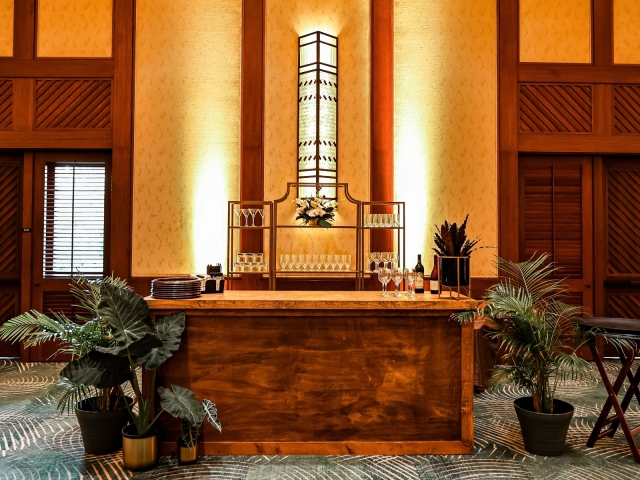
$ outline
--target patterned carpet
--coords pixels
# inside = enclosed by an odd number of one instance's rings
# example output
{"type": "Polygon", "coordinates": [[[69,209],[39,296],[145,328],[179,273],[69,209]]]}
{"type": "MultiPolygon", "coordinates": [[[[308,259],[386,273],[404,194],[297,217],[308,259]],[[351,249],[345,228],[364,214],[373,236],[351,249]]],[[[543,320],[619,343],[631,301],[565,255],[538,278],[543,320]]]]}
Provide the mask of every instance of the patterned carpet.
{"type": "MultiPolygon", "coordinates": [[[[640,466],[633,461],[622,433],[617,433],[614,439],[604,438],[591,450],[584,445],[606,395],[594,368],[592,380],[563,386],[558,396],[576,406],[564,456],[552,458],[539,457],[525,452],[512,403],[521,393],[513,389],[506,389],[494,394],[483,393],[475,396],[475,456],[270,456],[201,458],[197,465],[188,468],[178,467],[176,458],[162,458],[160,465],[152,471],[134,475],[122,467],[121,453],[99,457],[84,455],[81,437],[75,416],[58,416],[55,411],[55,403],[44,395],[46,388],[57,379],[61,364],[25,364],[0,359],[0,479],[200,479],[204,478],[227,479],[346,480],[463,479],[640,479],[640,466]]],[[[630,408],[630,424],[640,424],[640,407],[634,402],[630,408]]],[[[608,361],[607,368],[611,375],[617,372],[618,364],[608,361]]]]}

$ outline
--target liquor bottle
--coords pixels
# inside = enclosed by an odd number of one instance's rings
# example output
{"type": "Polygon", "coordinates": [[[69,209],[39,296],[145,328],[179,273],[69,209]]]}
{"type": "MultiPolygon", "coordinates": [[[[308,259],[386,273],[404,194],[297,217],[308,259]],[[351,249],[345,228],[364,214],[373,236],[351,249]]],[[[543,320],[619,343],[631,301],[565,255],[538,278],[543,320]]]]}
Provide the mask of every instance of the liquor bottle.
{"type": "Polygon", "coordinates": [[[439,274],[438,261],[438,256],[434,254],[434,259],[433,268],[430,275],[430,294],[439,294],[438,278],[439,274]]]}
{"type": "Polygon", "coordinates": [[[415,268],[416,277],[415,280],[415,292],[416,294],[420,293],[424,294],[424,268],[421,262],[421,255],[418,255],[418,262],[415,268]]]}

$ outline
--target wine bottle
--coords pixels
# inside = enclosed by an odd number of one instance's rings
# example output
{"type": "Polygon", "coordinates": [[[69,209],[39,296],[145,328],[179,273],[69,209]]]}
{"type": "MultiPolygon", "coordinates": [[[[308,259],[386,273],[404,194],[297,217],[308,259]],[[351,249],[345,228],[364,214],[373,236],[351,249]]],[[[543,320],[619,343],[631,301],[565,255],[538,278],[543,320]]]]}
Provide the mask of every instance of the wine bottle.
{"type": "Polygon", "coordinates": [[[439,273],[438,260],[438,256],[434,254],[434,259],[433,268],[430,275],[430,294],[438,294],[439,292],[438,279],[439,273]]]}
{"type": "Polygon", "coordinates": [[[418,262],[415,268],[416,277],[415,280],[415,292],[416,294],[420,293],[424,294],[424,268],[421,262],[421,256],[419,253],[418,258],[418,262]]]}

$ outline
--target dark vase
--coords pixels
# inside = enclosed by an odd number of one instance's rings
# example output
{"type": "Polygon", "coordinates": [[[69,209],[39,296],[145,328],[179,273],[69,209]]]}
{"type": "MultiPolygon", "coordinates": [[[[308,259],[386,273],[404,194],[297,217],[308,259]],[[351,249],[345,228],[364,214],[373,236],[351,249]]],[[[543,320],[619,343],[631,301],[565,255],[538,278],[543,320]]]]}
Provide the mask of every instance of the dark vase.
{"type": "Polygon", "coordinates": [[[441,264],[440,276],[442,285],[449,287],[468,286],[470,279],[470,257],[444,257],[440,258],[441,264]],[[458,276],[460,277],[458,283],[458,276]]]}
{"type": "MultiPolygon", "coordinates": [[[[122,437],[121,433],[122,429],[129,421],[130,417],[126,407],[121,398],[119,401],[119,408],[105,412],[95,411],[96,398],[94,397],[82,401],[77,404],[75,411],[80,427],[84,445],[85,453],[97,455],[112,453],[122,448],[122,437]]],[[[110,397],[112,404],[118,400],[118,396],[114,395],[110,397]]],[[[131,405],[132,399],[126,396],[126,399],[131,405]]]]}
{"type": "Polygon", "coordinates": [[[523,397],[513,401],[521,428],[525,449],[531,453],[546,456],[557,456],[562,455],[568,430],[574,411],[573,406],[566,402],[557,399],[553,399],[554,409],[554,414],[538,413],[534,410],[532,397],[523,397]]]}

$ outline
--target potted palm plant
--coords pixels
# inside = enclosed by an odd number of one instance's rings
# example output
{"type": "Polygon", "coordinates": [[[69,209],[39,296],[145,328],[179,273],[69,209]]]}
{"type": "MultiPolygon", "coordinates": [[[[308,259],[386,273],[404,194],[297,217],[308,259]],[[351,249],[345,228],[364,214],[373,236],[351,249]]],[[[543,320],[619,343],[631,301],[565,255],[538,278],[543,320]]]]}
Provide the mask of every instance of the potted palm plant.
{"type": "Polygon", "coordinates": [[[120,384],[129,381],[137,399],[138,412],[134,412],[132,408],[127,406],[133,422],[122,429],[123,443],[123,461],[126,468],[133,471],[148,469],[154,466],[158,461],[157,431],[153,426],[164,410],[154,415],[153,402],[155,375],[158,367],[178,350],[185,323],[185,316],[183,312],[162,317],[155,324],[151,322],[147,303],[142,297],[129,290],[108,284],[100,284],[100,301],[97,311],[100,318],[110,326],[114,344],[108,347],[99,347],[67,365],[61,374],[71,381],[97,387],[120,384]],[[152,372],[151,381],[150,396],[145,398],[136,373],[143,367],[152,372]]]}
{"type": "MultiPolygon", "coordinates": [[[[97,311],[101,298],[101,285],[111,285],[125,290],[129,289],[124,280],[112,277],[91,281],[82,276],[74,277],[70,290],[78,306],[86,315],[77,315],[76,322],[61,313],[54,313],[50,316],[36,311],[27,312],[9,320],[0,327],[0,339],[13,342],[22,341],[27,348],[51,341],[58,341],[61,345],[56,353],[70,354],[73,360],[95,351],[99,348],[115,346],[115,341],[110,326],[100,318],[97,311]]],[[[74,382],[62,375],[61,379],[48,390],[47,394],[58,400],[57,408],[60,413],[70,413],[74,409],[80,426],[85,452],[96,455],[111,453],[118,450],[122,447],[121,429],[128,423],[130,417],[127,408],[132,399],[123,395],[118,382],[95,385],[89,385],[79,382],[74,382]]]]}
{"type": "Polygon", "coordinates": [[[435,233],[434,240],[436,246],[433,250],[441,259],[441,267],[439,272],[441,284],[449,287],[464,286],[468,286],[470,279],[470,256],[481,239],[468,240],[466,232],[468,214],[459,229],[456,223],[451,224],[446,220],[435,233]]]}
{"type": "MultiPolygon", "coordinates": [[[[570,404],[555,397],[557,387],[563,381],[570,378],[575,379],[589,373],[589,363],[576,355],[577,350],[593,341],[598,329],[581,330],[578,316],[581,308],[563,303],[567,290],[562,280],[554,278],[554,273],[558,271],[546,253],[519,264],[498,258],[497,265],[500,276],[499,282],[487,291],[485,305],[475,310],[454,314],[453,318],[461,322],[471,321],[479,316],[490,330],[489,338],[496,339],[506,353],[503,357],[503,364],[495,367],[490,380],[490,389],[495,389],[498,385],[508,383],[524,389],[529,395],[515,400],[514,405],[521,428],[525,447],[531,453],[549,456],[561,455],[574,409],[570,404]],[[574,341],[570,343],[566,340],[573,337],[574,341]]],[[[626,345],[625,340],[615,340],[622,346],[626,345]]]]}
{"type": "Polygon", "coordinates": [[[217,409],[215,404],[209,400],[205,399],[200,403],[195,397],[194,393],[190,390],[173,384],[170,388],[159,387],[158,392],[160,396],[162,409],[173,416],[182,420],[182,434],[177,443],[179,464],[185,465],[195,463],[198,457],[197,452],[198,436],[205,419],[221,432],[222,428],[217,416],[217,409]]]}

